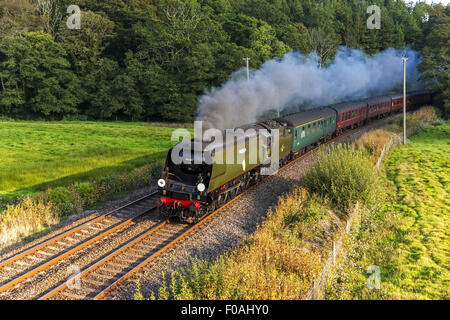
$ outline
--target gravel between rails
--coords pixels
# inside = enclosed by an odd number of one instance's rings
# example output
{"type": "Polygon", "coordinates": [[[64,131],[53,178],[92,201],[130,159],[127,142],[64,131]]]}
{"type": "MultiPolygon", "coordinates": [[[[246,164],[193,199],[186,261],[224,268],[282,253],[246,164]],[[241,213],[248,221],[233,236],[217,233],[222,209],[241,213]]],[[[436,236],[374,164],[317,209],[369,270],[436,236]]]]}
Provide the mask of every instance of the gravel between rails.
{"type": "MultiPolygon", "coordinates": [[[[163,272],[168,276],[171,272],[190,265],[190,258],[196,256],[202,259],[212,259],[241,243],[242,239],[254,232],[258,224],[262,222],[269,209],[277,204],[279,196],[288,192],[292,187],[300,182],[303,175],[311,166],[317,153],[314,151],[288,167],[269,177],[225,208],[214,217],[210,221],[159,257],[112,292],[106,299],[125,300],[132,299],[136,289],[136,279],[140,282],[142,292],[147,299],[154,292],[156,296],[162,279],[163,272]]],[[[389,119],[385,119],[362,128],[358,131],[337,139],[329,145],[350,143],[354,141],[367,131],[382,127],[389,119]]]]}

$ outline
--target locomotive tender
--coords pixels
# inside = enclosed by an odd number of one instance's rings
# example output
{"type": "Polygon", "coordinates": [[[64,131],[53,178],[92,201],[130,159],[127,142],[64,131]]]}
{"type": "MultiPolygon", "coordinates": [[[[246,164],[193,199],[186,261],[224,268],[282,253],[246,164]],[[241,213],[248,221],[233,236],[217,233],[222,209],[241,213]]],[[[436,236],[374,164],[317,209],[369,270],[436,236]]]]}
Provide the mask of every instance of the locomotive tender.
{"type": "MultiPolygon", "coordinates": [[[[214,151],[210,151],[211,144],[202,141],[202,153],[207,154],[213,160],[208,163],[203,156],[201,161],[192,161],[195,157],[192,149],[191,162],[187,161],[176,165],[172,160],[171,154],[175,147],[170,150],[167,157],[164,171],[161,178],[158,182],[158,193],[161,197],[158,205],[162,213],[168,218],[177,217],[184,221],[196,221],[222,206],[252,185],[262,179],[262,170],[272,158],[271,139],[274,129],[279,131],[278,157],[280,167],[300,156],[317,146],[341,134],[345,131],[364,125],[369,122],[403,111],[403,94],[396,94],[388,96],[383,96],[366,99],[335,104],[329,106],[291,114],[275,119],[262,121],[237,128],[245,131],[250,129],[267,131],[268,139],[265,144],[259,140],[257,134],[246,136],[242,139],[217,143],[213,147],[214,151]],[[252,144],[266,151],[258,154],[256,161],[251,161],[247,151],[252,144]],[[226,162],[227,156],[239,161],[226,162]]],[[[432,93],[428,91],[418,91],[408,93],[406,105],[408,112],[422,105],[431,103],[432,93]]]]}

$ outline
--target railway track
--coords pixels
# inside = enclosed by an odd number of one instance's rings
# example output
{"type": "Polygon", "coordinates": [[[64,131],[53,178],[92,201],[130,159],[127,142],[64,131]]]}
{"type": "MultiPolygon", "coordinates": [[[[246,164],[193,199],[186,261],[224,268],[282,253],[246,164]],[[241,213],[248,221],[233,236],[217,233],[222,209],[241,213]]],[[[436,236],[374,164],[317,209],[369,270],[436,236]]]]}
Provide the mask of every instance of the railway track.
{"type": "Polygon", "coordinates": [[[47,240],[0,262],[0,295],[4,294],[33,277],[49,269],[61,261],[68,258],[112,234],[119,232],[131,225],[138,219],[142,217],[154,209],[153,199],[157,192],[153,192],[147,195],[118,208],[87,221],[47,240]]]}
{"type": "MultiPolygon", "coordinates": [[[[163,221],[146,230],[87,266],[79,273],[59,283],[38,296],[39,300],[56,299],[101,299],[106,297],[123,282],[128,279],[183,239],[199,228],[229,205],[256,186],[252,186],[197,223],[193,225],[163,221]]],[[[149,205],[155,192],[86,222],[10,258],[0,262],[0,294],[7,291],[62,260],[131,224],[137,218],[142,216],[155,208],[153,204],[149,205]],[[131,215],[127,211],[141,207],[139,211],[131,215]],[[5,270],[13,273],[12,277],[3,275],[5,270]],[[97,231],[95,234],[91,233],[92,229],[97,231]]],[[[327,145],[355,133],[364,128],[360,126],[322,144],[327,145]]],[[[309,155],[318,148],[314,148],[271,174],[273,175],[309,155]]],[[[376,124],[386,119],[382,119],[371,123],[376,124]]]]}
{"type": "Polygon", "coordinates": [[[74,299],[87,299],[98,298],[104,292],[126,277],[132,271],[157,254],[168,244],[190,227],[185,224],[172,224],[167,221],[164,221],[129,241],[100,260],[87,267],[78,274],[48,292],[39,298],[40,300],[55,299],[59,300],[74,299]]]}

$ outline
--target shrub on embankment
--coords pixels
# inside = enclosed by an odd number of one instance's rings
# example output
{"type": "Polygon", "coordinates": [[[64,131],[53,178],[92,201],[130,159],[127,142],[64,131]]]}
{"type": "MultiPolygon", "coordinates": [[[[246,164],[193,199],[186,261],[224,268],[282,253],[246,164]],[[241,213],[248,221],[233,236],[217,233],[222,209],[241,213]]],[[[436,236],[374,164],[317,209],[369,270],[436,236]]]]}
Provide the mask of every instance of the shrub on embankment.
{"type": "Polygon", "coordinates": [[[348,209],[349,203],[353,203],[360,200],[369,205],[374,196],[378,182],[378,178],[374,171],[372,163],[365,153],[352,147],[339,145],[328,150],[323,149],[319,150],[318,156],[312,168],[306,174],[301,183],[311,192],[315,193],[323,197],[328,197],[340,212],[344,212],[348,209]]]}
{"type": "Polygon", "coordinates": [[[162,169],[162,162],[156,162],[156,163],[145,166],[124,174],[115,176],[108,176],[92,182],[82,182],[76,183],[68,187],[59,187],[51,189],[32,195],[27,196],[22,199],[16,199],[15,203],[8,204],[4,208],[0,208],[0,224],[0,248],[40,230],[56,225],[61,219],[73,214],[82,212],[82,211],[122,193],[154,185],[156,180],[160,176],[162,169]]]}

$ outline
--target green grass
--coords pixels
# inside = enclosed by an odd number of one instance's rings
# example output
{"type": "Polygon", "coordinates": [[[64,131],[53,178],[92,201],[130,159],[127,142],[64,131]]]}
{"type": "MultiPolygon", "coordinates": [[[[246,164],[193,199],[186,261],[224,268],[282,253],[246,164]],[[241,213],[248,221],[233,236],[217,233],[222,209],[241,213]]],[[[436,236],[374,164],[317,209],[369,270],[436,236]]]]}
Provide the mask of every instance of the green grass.
{"type": "Polygon", "coordinates": [[[447,124],[428,128],[412,138],[410,144],[396,148],[387,162],[386,166],[387,176],[395,185],[394,201],[390,202],[392,210],[400,214],[401,224],[396,231],[394,240],[398,246],[394,259],[388,267],[393,271],[385,280],[391,284],[391,293],[393,297],[402,298],[433,299],[449,298],[450,286],[449,260],[450,240],[450,211],[449,186],[450,172],[449,168],[450,152],[450,125],[447,124]]]}
{"type": "Polygon", "coordinates": [[[0,122],[0,198],[8,199],[44,190],[49,187],[66,186],[78,181],[88,181],[108,175],[123,173],[150,163],[155,160],[165,158],[167,151],[174,143],[169,139],[174,128],[158,126],[148,123],[104,122],[52,122],[21,121],[17,122],[0,122]]]}
{"type": "Polygon", "coordinates": [[[339,264],[330,278],[327,288],[327,299],[450,299],[449,251],[450,247],[450,203],[449,194],[450,124],[442,124],[437,126],[432,126],[411,137],[409,144],[395,147],[389,155],[384,168],[387,179],[385,196],[387,200],[378,212],[372,212],[364,218],[358,233],[354,236],[347,239],[344,252],[339,264]],[[372,264],[380,267],[381,282],[380,289],[369,290],[366,285],[368,275],[365,270],[372,264]]]}

